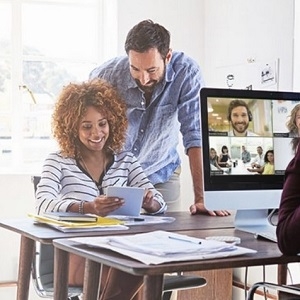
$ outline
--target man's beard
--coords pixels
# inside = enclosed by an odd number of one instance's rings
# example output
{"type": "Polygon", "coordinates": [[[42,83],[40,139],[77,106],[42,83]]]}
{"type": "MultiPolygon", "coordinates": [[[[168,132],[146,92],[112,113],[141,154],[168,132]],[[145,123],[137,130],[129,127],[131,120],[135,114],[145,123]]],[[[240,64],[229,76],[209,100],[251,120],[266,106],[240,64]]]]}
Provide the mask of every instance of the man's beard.
{"type": "Polygon", "coordinates": [[[151,85],[146,85],[146,86],[141,84],[141,83],[138,79],[134,79],[138,86],[144,93],[148,94],[152,94],[156,86],[165,78],[166,68],[166,63],[164,63],[164,71],[162,75],[157,79],[159,80],[151,80],[151,85]]]}
{"type": "Polygon", "coordinates": [[[159,81],[153,81],[151,85],[147,85],[147,86],[141,84],[141,82],[137,79],[135,79],[136,82],[139,88],[146,93],[152,93],[157,85],[159,81]]]}
{"type": "Polygon", "coordinates": [[[249,126],[249,122],[247,125],[247,123],[243,123],[242,126],[243,126],[241,131],[239,128],[241,125],[242,124],[236,124],[238,125],[232,124],[232,126],[235,132],[236,131],[238,133],[243,134],[241,133],[246,133],[247,130],[249,126]]]}

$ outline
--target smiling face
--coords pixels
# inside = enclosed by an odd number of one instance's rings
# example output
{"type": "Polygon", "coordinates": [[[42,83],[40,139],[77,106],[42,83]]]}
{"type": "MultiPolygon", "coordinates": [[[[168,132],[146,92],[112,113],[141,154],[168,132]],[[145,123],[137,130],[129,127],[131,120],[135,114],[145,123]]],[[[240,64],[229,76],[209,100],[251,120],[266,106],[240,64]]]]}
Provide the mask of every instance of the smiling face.
{"type": "Polygon", "coordinates": [[[79,124],[78,137],[82,144],[82,149],[83,151],[87,150],[92,151],[102,151],[109,136],[109,124],[106,118],[98,111],[92,106],[89,106],[86,111],[85,115],[82,118],[79,124]]]}
{"type": "Polygon", "coordinates": [[[161,55],[156,48],[152,48],[142,53],[131,50],[129,51],[128,55],[130,67],[130,71],[131,75],[136,82],[140,89],[147,93],[152,93],[156,85],[163,79],[165,72],[166,65],[170,60],[172,55],[170,50],[164,61],[161,55]]]}
{"type": "Polygon", "coordinates": [[[247,129],[249,125],[249,118],[247,110],[247,108],[243,106],[238,106],[232,109],[230,119],[231,117],[231,122],[235,136],[245,136],[247,132],[247,129]]]}
{"type": "Polygon", "coordinates": [[[213,149],[211,149],[210,152],[210,158],[212,159],[216,158],[216,151],[213,149]]]}
{"type": "Polygon", "coordinates": [[[267,154],[267,158],[268,162],[270,162],[272,165],[274,162],[274,154],[272,152],[268,152],[267,154]]]}

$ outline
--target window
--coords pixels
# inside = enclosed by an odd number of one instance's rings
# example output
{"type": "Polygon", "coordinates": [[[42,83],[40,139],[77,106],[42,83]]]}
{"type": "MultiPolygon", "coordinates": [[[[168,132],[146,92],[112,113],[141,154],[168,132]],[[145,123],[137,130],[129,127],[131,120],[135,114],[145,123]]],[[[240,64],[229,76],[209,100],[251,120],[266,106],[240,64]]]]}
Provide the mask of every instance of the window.
{"type": "Polygon", "coordinates": [[[102,61],[104,49],[100,47],[105,26],[102,15],[105,10],[105,0],[87,0],[83,1],[75,0],[18,0],[12,1],[0,0],[0,27],[6,29],[0,31],[0,167],[1,173],[37,173],[41,171],[42,164],[49,151],[57,149],[55,143],[51,136],[51,115],[56,98],[63,86],[71,82],[87,80],[90,71],[102,61]]]}

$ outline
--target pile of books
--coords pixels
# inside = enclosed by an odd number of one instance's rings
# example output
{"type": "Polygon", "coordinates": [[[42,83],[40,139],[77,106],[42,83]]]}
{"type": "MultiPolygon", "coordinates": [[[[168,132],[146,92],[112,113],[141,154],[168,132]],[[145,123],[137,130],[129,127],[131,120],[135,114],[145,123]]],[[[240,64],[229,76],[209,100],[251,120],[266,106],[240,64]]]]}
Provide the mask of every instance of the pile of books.
{"type": "Polygon", "coordinates": [[[117,230],[125,230],[129,228],[124,225],[123,221],[118,220],[113,218],[104,217],[100,217],[92,214],[82,214],[70,212],[48,212],[43,215],[29,214],[29,217],[33,218],[35,222],[45,224],[60,231],[65,232],[89,232],[94,231],[117,230]]]}

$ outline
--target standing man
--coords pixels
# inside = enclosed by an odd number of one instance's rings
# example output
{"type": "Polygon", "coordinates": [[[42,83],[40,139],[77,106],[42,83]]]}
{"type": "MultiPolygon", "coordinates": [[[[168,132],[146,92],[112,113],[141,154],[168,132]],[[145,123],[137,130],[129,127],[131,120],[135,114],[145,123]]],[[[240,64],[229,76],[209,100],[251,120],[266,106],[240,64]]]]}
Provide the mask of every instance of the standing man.
{"type": "MultiPolygon", "coordinates": [[[[179,131],[181,132],[186,153],[188,155],[194,190],[194,203],[189,207],[192,214],[199,212],[207,212],[204,206],[203,199],[202,154],[201,143],[199,105],[200,90],[204,84],[200,69],[196,62],[181,52],[173,52],[170,48],[170,33],[162,26],[150,20],[145,20],[134,26],[128,33],[125,44],[126,56],[115,58],[105,63],[91,72],[90,78],[100,77],[107,80],[116,87],[127,104],[127,114],[129,122],[125,149],[133,152],[138,159],[150,180],[163,195],[169,210],[180,210],[180,169],[181,161],[177,150],[179,131]]],[[[212,215],[228,215],[227,211],[209,212],[212,215]]]]}

